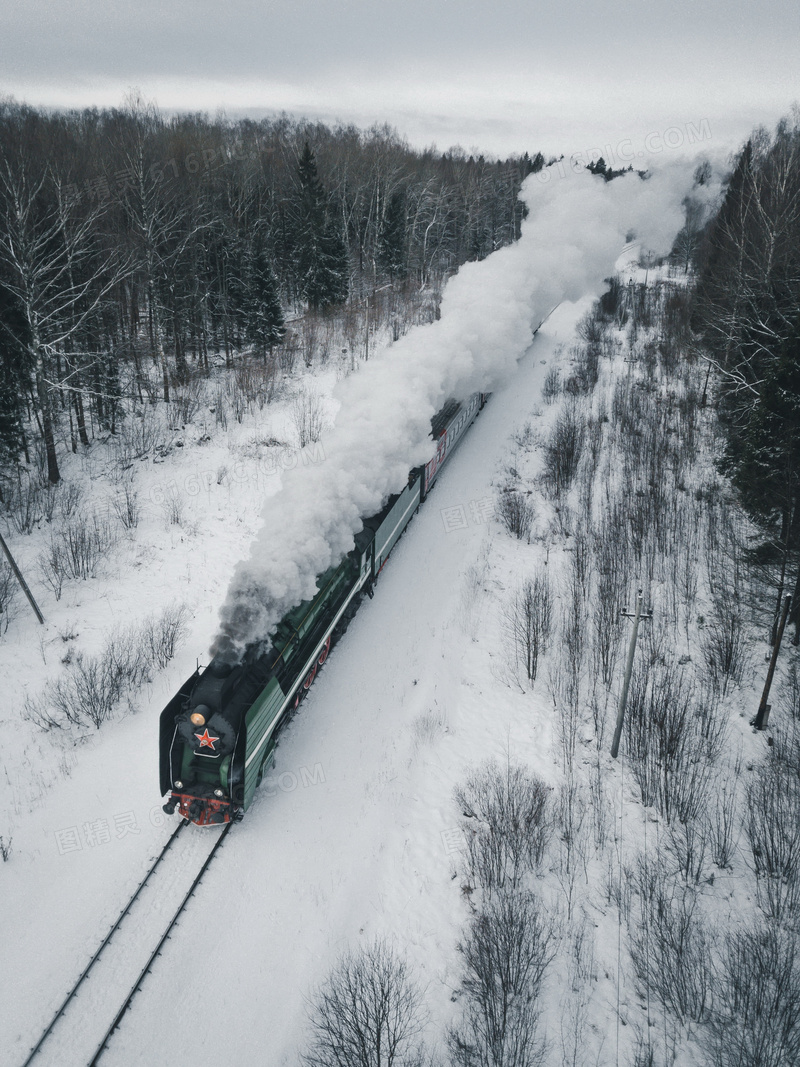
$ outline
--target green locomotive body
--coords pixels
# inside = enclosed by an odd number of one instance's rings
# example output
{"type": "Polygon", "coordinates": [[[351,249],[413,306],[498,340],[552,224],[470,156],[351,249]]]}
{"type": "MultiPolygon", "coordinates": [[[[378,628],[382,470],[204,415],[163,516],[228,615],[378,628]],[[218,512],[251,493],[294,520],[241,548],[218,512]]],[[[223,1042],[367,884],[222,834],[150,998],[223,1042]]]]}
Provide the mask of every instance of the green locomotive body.
{"type": "Polygon", "coordinates": [[[239,664],[232,665],[217,657],[204,669],[195,671],[165,707],[160,716],[160,774],[162,794],[170,794],[163,808],[168,814],[175,812],[199,825],[213,825],[240,818],[252,802],[254,793],[273,757],[278,732],[307,691],[339,635],[344,631],[364,592],[372,596],[372,586],[395,544],[432,486],[442,466],[486,401],[486,394],[475,393],[463,404],[450,404],[432,421],[437,450],[429,463],[411,471],[406,488],[391,497],[379,513],[364,520],[363,530],[355,537],[355,547],[342,561],[318,577],[315,597],[296,606],[279,623],[267,648],[252,646],[239,664]]]}

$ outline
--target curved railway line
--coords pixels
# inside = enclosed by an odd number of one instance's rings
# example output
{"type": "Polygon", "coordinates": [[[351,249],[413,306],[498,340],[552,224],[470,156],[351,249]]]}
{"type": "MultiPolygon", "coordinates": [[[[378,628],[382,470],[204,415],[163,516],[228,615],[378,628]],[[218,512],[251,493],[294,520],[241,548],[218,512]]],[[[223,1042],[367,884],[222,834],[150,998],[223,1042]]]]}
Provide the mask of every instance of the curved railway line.
{"type": "Polygon", "coordinates": [[[187,836],[175,845],[189,821],[183,819],[170,836],[34,1046],[21,1067],[44,1063],[83,1064],[92,1067],[100,1061],[112,1037],[233,824],[228,822],[218,834],[212,830],[187,836]],[[176,899],[181,901],[176,909],[169,904],[176,899]]]}

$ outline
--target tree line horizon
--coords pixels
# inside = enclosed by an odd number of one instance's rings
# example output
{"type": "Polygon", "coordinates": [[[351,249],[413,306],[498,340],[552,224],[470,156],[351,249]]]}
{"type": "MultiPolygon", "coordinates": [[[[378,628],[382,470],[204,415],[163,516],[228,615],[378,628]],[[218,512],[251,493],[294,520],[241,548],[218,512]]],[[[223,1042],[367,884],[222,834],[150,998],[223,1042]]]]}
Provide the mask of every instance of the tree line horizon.
{"type": "Polygon", "coordinates": [[[42,447],[48,483],[60,481],[59,455],[68,447],[64,427],[69,421],[71,449],[91,444],[87,422],[111,433],[126,414],[124,399],[143,403],[145,381],[156,375],[162,400],[169,403],[176,385],[242,355],[269,359],[286,338],[286,315],[329,315],[381,288],[439,290],[445,277],[466,261],[480,259],[517,238],[524,209],[517,196],[524,177],[545,165],[541,153],[496,161],[454,150],[414,150],[390,127],[329,126],[286,117],[230,121],[199,114],[162,115],[155,107],[134,98],[125,108],[51,111],[0,100],[0,468],[7,481],[42,447]]]}

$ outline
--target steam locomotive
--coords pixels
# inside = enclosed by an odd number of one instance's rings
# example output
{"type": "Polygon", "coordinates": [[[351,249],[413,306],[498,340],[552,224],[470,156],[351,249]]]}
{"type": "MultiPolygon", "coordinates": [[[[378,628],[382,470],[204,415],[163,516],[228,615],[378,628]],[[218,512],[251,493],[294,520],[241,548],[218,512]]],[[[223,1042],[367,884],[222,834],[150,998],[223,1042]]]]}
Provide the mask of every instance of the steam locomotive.
{"type": "Polygon", "coordinates": [[[486,402],[489,394],[475,393],[462,403],[451,401],[431,420],[435,452],[428,463],[411,471],[405,489],[390,497],[380,512],[363,520],[364,524],[349,555],[317,578],[317,595],[293,608],[280,622],[267,647],[256,645],[249,647],[240,663],[233,665],[217,655],[204,669],[196,669],[160,714],[160,782],[162,795],[170,793],[163,810],[168,814],[176,812],[201,827],[240,819],[252,802],[255,791],[273,761],[279,729],[299,705],[334,644],[352,618],[363,594],[373,595],[373,585],[394,545],[431,489],[441,469],[486,402]]]}

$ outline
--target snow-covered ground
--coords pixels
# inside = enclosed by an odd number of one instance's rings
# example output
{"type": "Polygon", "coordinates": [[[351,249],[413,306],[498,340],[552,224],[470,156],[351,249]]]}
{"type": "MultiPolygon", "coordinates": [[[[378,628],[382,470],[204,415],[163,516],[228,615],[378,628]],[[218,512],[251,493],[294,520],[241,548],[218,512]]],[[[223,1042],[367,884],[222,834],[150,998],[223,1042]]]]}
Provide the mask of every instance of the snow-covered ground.
{"type": "MultiPolygon", "coordinates": [[[[564,780],[563,728],[552,681],[561,661],[555,647],[533,687],[522,683],[511,662],[502,608],[523,579],[547,566],[563,614],[573,556],[572,518],[535,493],[536,523],[531,541],[511,539],[494,515],[501,486],[535,486],[542,443],[568,398],[546,405],[541,389],[554,365],[568,378],[577,325],[594,294],[576,303],[562,302],[476,421],[395,550],[376,584],[279,742],[276,765],[242,824],[235,826],[103,1058],[110,1065],[192,1062],[200,1067],[253,1059],[278,1067],[295,1063],[306,1036],[306,999],[342,953],[384,935],[404,953],[425,989],[430,1046],[442,1052],[445,1032],[458,1018],[462,960],[457,949],[472,911],[463,868],[462,819],[452,794],[470,769],[490,758],[526,764],[558,794],[564,780]]],[[[139,527],[113,549],[99,578],[66,584],[60,602],[33,582],[49,621],[41,628],[21,611],[0,644],[6,698],[0,718],[4,733],[3,838],[13,837],[9,860],[0,866],[4,929],[0,1030],[2,1062],[20,1063],[176,823],[162,814],[158,792],[157,717],[165,702],[195,667],[217,632],[217,613],[234,570],[259,530],[261,505],[281,486],[281,470],[303,461],[293,446],[291,382],[285,398],[208,439],[198,417],[162,463],[138,463],[134,479],[143,508],[139,527]],[[129,625],[174,604],[185,604],[190,626],[173,662],[132,698],[133,706],[101,729],[42,733],[21,715],[25,693],[34,698],[72,655],[97,651],[112,628],[129,625]],[[180,522],[169,522],[169,501],[178,496],[184,507],[180,522]]],[[[624,758],[613,763],[607,755],[614,701],[605,697],[606,743],[598,746],[588,705],[582,712],[573,760],[586,827],[603,821],[604,847],[586,848],[571,882],[557,835],[536,882],[539,894],[558,924],[556,954],[545,986],[542,1029],[549,1042],[547,1064],[632,1063],[637,1040],[659,1016],[643,997],[626,950],[635,860],[668,830],[652,809],[645,810],[624,758]]],[[[705,913],[738,924],[755,908],[752,876],[742,861],[693,888],[705,913]]],[[[742,685],[727,701],[731,758],[751,767],[763,743],[745,725],[762,670],[752,661],[742,685]]],[[[604,360],[604,394],[583,408],[599,421],[616,379],[635,375],[619,334],[614,359],[604,360]]],[[[104,493],[91,457],[75,461],[71,474],[96,506],[104,493]]],[[[26,572],[32,575],[48,531],[10,539],[26,572]]],[[[662,1051],[679,1048],[678,1064],[698,1063],[690,1038],[671,1029],[662,1051]]],[[[622,279],[644,280],[631,250],[617,265],[622,279]]],[[[321,396],[329,395],[336,374],[331,368],[313,381],[321,396]]],[[[665,615],[668,589],[651,588],[665,615]]],[[[326,463],[324,441],[306,462],[326,463]]],[[[68,1063],[44,1050],[42,1063],[68,1063]]]]}
{"type": "MultiPolygon", "coordinates": [[[[467,766],[492,754],[504,759],[508,751],[549,775],[551,726],[545,705],[498,689],[492,668],[501,635],[479,647],[469,634],[496,628],[496,619],[482,618],[483,594],[472,569],[488,569],[497,533],[492,521],[496,478],[510,432],[536,407],[543,374],[560,337],[566,339],[580,308],[565,305],[554,315],[506,387],[496,392],[383,570],[374,599],[363,606],[280,743],[273,779],[265,781],[255,805],[225,845],[224,860],[209,874],[170,948],[108,1054],[109,1062],[151,1064],[156,1034],[161,1063],[191,1051],[197,1062],[233,1062],[258,1044],[269,1063],[292,1062],[303,1022],[303,997],[344,945],[379,931],[395,934],[429,978],[439,1020],[447,1021],[450,993],[458,982],[453,951],[462,921],[454,830],[459,824],[450,793],[467,766]]],[[[152,607],[177,595],[191,598],[196,613],[191,636],[173,666],[157,679],[137,710],[78,750],[76,771],[49,788],[32,814],[18,813],[11,859],[2,872],[7,938],[0,999],[16,1008],[5,1020],[2,1042],[18,1059],[107,927],[169,829],[159,809],[156,720],[164,701],[189,672],[211,636],[223,579],[247,541],[247,526],[216,513],[209,532],[194,533],[191,551],[179,551],[181,533],[163,551],[163,588],[154,592],[152,607]]],[[[106,582],[98,609],[125,615],[106,582]]]]}

